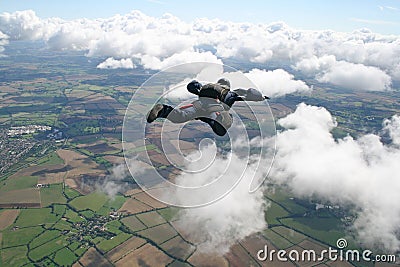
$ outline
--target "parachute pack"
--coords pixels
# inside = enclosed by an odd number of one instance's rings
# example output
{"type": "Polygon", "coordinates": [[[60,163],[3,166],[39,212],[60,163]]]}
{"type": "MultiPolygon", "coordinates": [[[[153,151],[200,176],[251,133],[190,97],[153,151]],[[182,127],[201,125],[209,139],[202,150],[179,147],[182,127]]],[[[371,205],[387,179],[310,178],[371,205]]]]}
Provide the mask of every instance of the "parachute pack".
{"type": "Polygon", "coordinates": [[[199,95],[199,97],[206,97],[211,98],[218,99],[222,101],[226,95],[230,90],[229,88],[223,85],[211,83],[204,85],[200,88],[199,95]]]}

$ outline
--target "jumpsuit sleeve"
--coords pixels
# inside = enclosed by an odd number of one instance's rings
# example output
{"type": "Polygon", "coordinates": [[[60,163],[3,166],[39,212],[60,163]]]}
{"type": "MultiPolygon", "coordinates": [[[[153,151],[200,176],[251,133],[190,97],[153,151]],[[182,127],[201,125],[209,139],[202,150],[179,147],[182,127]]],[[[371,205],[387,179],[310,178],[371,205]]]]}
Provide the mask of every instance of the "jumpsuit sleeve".
{"type": "Polygon", "coordinates": [[[262,93],[256,89],[252,88],[250,88],[246,90],[244,89],[235,89],[234,92],[235,92],[239,95],[241,99],[240,100],[238,99],[235,101],[262,101],[266,99],[270,99],[267,97],[262,95],[262,93]]]}

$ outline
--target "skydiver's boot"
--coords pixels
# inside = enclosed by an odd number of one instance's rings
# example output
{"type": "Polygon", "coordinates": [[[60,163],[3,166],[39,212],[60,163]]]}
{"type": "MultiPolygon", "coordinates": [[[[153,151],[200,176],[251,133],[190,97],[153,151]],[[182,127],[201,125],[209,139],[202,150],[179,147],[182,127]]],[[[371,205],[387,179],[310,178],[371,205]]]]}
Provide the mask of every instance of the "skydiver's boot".
{"type": "Polygon", "coordinates": [[[220,123],[215,120],[209,118],[201,117],[200,118],[196,118],[210,125],[214,133],[218,135],[219,136],[224,136],[227,132],[227,131],[220,123]]]}
{"type": "Polygon", "coordinates": [[[158,118],[166,118],[173,109],[173,107],[166,105],[161,104],[157,104],[153,106],[153,107],[149,112],[147,115],[147,122],[150,123],[151,123],[158,118]]]}

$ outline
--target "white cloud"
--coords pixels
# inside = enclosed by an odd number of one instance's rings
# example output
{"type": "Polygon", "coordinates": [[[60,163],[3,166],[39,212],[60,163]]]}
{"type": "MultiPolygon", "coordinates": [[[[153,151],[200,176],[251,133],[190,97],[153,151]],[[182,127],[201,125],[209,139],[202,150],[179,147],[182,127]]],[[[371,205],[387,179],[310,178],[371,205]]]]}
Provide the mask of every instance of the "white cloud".
{"type": "Polygon", "coordinates": [[[396,11],[396,12],[400,11],[400,9],[396,7],[388,6],[378,6],[378,8],[382,11],[387,10],[392,11],[396,11]]]}
{"type": "Polygon", "coordinates": [[[367,66],[360,64],[349,63],[344,61],[339,61],[330,69],[319,77],[316,78],[320,81],[327,83],[331,83],[343,87],[357,90],[376,91],[381,91],[390,89],[391,83],[391,77],[381,70],[375,67],[367,66]]]}
{"type": "MultiPolygon", "coordinates": [[[[188,173],[180,175],[176,178],[175,183],[182,186],[194,186],[205,185],[216,179],[218,175],[222,175],[223,183],[214,183],[214,185],[209,193],[213,194],[232,186],[232,181],[238,177],[238,174],[242,174],[240,182],[223,198],[211,204],[201,207],[181,210],[177,216],[180,219],[175,224],[196,243],[198,250],[205,253],[217,253],[222,255],[226,253],[232,245],[253,233],[260,231],[266,227],[266,223],[264,217],[265,204],[262,189],[253,193],[249,193],[249,187],[257,164],[250,165],[244,168],[246,161],[234,154],[224,157],[217,157],[209,167],[204,171],[197,173],[188,173]]],[[[198,152],[188,156],[193,156],[197,159],[199,152],[202,156],[200,161],[189,163],[184,169],[193,170],[197,170],[202,169],[207,166],[213,154],[211,146],[203,148],[198,152]]],[[[185,203],[191,198],[195,198],[199,196],[189,194],[184,191],[177,190],[171,197],[178,199],[183,199],[185,203]]]]}
{"type": "Polygon", "coordinates": [[[141,62],[145,68],[152,69],[165,69],[177,65],[187,63],[207,62],[210,63],[222,64],[222,61],[210,52],[185,51],[174,54],[171,56],[161,60],[155,56],[143,55],[141,62]]]}
{"type": "Polygon", "coordinates": [[[386,130],[389,134],[394,144],[400,145],[400,117],[399,115],[395,115],[390,119],[386,119],[384,122],[384,130],[386,130]]]}
{"type": "Polygon", "coordinates": [[[126,191],[127,186],[128,186],[126,182],[123,182],[123,178],[124,179],[129,176],[129,172],[125,164],[121,164],[113,167],[111,171],[111,174],[106,176],[105,179],[100,181],[96,183],[96,189],[105,193],[110,197],[113,199],[118,193],[122,193],[126,191]]]}
{"type": "Polygon", "coordinates": [[[9,13],[5,12],[0,15],[0,31],[2,31],[10,37],[10,40],[37,40],[42,39],[47,40],[49,36],[55,33],[58,29],[64,22],[60,19],[56,18],[48,19],[41,19],[37,17],[34,11],[30,10],[24,11],[17,11],[13,13],[9,13]]]}
{"type": "Polygon", "coordinates": [[[319,58],[315,56],[308,58],[303,59],[295,64],[295,69],[300,71],[307,75],[311,75],[309,76],[315,75],[323,70],[324,71],[330,68],[335,65],[336,61],[336,60],[335,56],[332,55],[328,56],[323,56],[319,58]]]}
{"type": "Polygon", "coordinates": [[[8,44],[8,35],[5,34],[0,31],[0,58],[2,55],[3,50],[4,52],[4,45],[8,44]]]}
{"type": "Polygon", "coordinates": [[[277,69],[272,71],[268,71],[256,69],[254,69],[244,74],[244,75],[251,80],[264,95],[271,96],[281,96],[292,93],[297,92],[306,92],[311,91],[311,88],[306,85],[303,81],[298,80],[294,80],[294,76],[282,69],[277,69]]]}
{"type": "MultiPolygon", "coordinates": [[[[324,108],[300,104],[294,113],[280,120],[279,124],[286,129],[277,135],[277,152],[273,176],[276,182],[288,184],[295,194],[305,197],[316,197],[340,204],[351,204],[355,206],[358,213],[354,226],[358,233],[361,241],[369,245],[383,247],[389,250],[398,251],[400,247],[399,227],[400,223],[400,201],[399,197],[400,181],[397,177],[400,170],[400,148],[393,145],[384,145],[380,140],[379,136],[371,134],[363,136],[358,139],[347,137],[343,139],[335,140],[329,131],[337,125],[330,113],[324,108]]],[[[394,144],[400,129],[397,115],[387,122],[387,127],[394,135],[394,144]]]]}
{"type": "Polygon", "coordinates": [[[376,91],[381,91],[390,89],[391,83],[391,77],[379,68],[352,63],[345,61],[337,61],[334,55],[329,55],[318,58],[315,56],[299,61],[294,68],[310,76],[314,76],[319,82],[329,83],[343,87],[357,90],[376,91]]]}
{"type": "MultiPolygon", "coordinates": [[[[34,12],[29,10],[0,14],[0,31],[9,36],[11,40],[45,40],[52,49],[70,49],[87,51],[87,56],[96,56],[120,58],[137,58],[150,68],[160,68],[168,66],[174,62],[181,62],[192,54],[197,58],[205,58],[201,51],[197,51],[197,47],[208,46],[213,52],[215,57],[232,57],[259,63],[282,61],[295,65],[305,59],[316,58],[323,58],[327,55],[333,55],[338,62],[344,61],[355,64],[362,64],[366,67],[374,67],[390,75],[393,80],[399,80],[398,67],[400,60],[400,37],[376,34],[364,29],[350,33],[344,33],[329,31],[304,31],[291,28],[283,22],[276,22],[267,25],[263,24],[237,23],[215,19],[211,20],[206,18],[198,19],[190,23],[185,22],[170,14],[166,14],[159,18],[147,16],[139,11],[133,11],[124,15],[117,15],[109,18],[89,20],[85,19],[66,21],[58,18],[42,19],[36,16],[34,12]]],[[[380,76],[382,86],[377,86],[379,91],[384,86],[386,78],[382,78],[380,73],[357,65],[350,67],[380,76]]],[[[325,77],[327,81],[339,79],[345,79],[332,74],[325,77]]],[[[215,58],[205,57],[213,62],[215,58]]]]}
{"type": "Polygon", "coordinates": [[[111,57],[112,58],[108,58],[103,62],[99,64],[98,64],[97,68],[102,69],[115,69],[119,68],[132,69],[136,67],[130,58],[126,59],[117,60],[111,57]]]}

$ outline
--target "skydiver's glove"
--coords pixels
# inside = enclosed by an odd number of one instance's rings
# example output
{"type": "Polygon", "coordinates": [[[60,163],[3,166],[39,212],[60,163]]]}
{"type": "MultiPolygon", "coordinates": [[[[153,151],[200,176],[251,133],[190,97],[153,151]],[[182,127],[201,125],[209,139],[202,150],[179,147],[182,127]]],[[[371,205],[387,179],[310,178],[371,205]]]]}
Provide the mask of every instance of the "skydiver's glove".
{"type": "Polygon", "coordinates": [[[199,95],[200,89],[202,85],[202,84],[195,80],[191,81],[187,86],[187,90],[191,93],[197,95],[199,95]]]}

